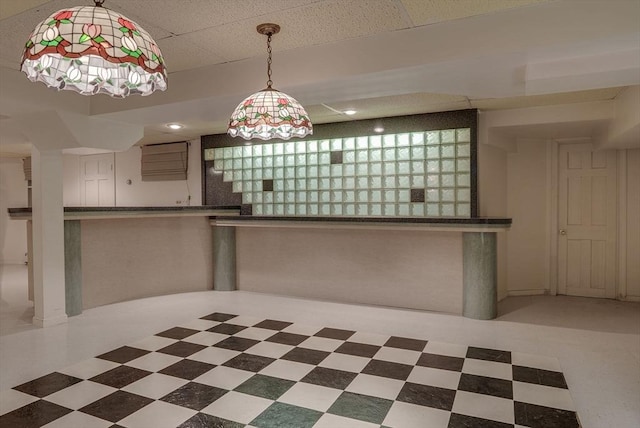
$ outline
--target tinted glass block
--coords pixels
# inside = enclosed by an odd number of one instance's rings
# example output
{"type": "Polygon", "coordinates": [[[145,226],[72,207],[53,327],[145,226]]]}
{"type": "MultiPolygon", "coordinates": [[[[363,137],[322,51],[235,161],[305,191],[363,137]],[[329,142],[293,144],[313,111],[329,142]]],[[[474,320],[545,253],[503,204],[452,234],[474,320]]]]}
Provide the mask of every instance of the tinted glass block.
{"type": "Polygon", "coordinates": [[[366,190],[360,190],[356,192],[356,200],[359,202],[367,202],[368,200],[368,191],[366,190]]]}
{"type": "Polygon", "coordinates": [[[354,216],[355,214],[355,205],[353,204],[346,204],[344,207],[344,211],[345,215],[350,216],[354,216]]]}
{"type": "Polygon", "coordinates": [[[356,174],[362,176],[368,175],[369,168],[368,164],[358,164],[356,167],[356,174]]]}
{"type": "Polygon", "coordinates": [[[424,188],[425,186],[425,177],[422,175],[416,175],[411,177],[411,187],[414,188],[424,188]]]}
{"type": "Polygon", "coordinates": [[[470,190],[468,189],[458,189],[457,192],[457,198],[456,198],[458,202],[469,202],[470,200],[470,190]]]}
{"type": "Polygon", "coordinates": [[[393,162],[388,162],[383,164],[383,173],[386,175],[392,175],[396,174],[396,164],[393,162]]]}
{"type": "Polygon", "coordinates": [[[439,202],[440,198],[439,191],[438,189],[427,189],[426,194],[426,200],[429,202],[439,202]]]}
{"type": "Polygon", "coordinates": [[[436,145],[440,143],[440,131],[429,131],[427,132],[426,133],[426,144],[429,145],[436,145]]]}
{"type": "Polygon", "coordinates": [[[319,167],[319,176],[322,177],[330,177],[331,175],[331,170],[329,165],[324,165],[319,167]]]}
{"type": "Polygon", "coordinates": [[[298,166],[300,167],[296,167],[296,177],[305,178],[307,173],[306,167],[304,166],[298,166]]]}
{"type": "Polygon", "coordinates": [[[374,189],[383,187],[382,186],[382,178],[379,176],[374,176],[369,178],[370,188],[374,189]]]}
{"type": "Polygon", "coordinates": [[[454,191],[453,189],[443,189],[442,191],[441,189],[440,200],[442,201],[451,202],[455,200],[455,196],[454,191]]]}
{"type": "Polygon", "coordinates": [[[399,189],[406,189],[410,187],[410,177],[407,175],[401,175],[397,177],[397,185],[399,189]]]}
{"type": "Polygon", "coordinates": [[[426,158],[429,159],[439,159],[440,155],[440,147],[438,146],[430,146],[426,148],[426,158]]]}
{"type": "Polygon", "coordinates": [[[333,190],[331,193],[331,201],[334,202],[342,202],[342,198],[343,194],[342,191],[338,190],[333,190]]]}
{"type": "Polygon", "coordinates": [[[262,157],[257,157],[253,158],[253,163],[252,167],[255,168],[262,168],[263,164],[262,157]]]}
{"type": "Polygon", "coordinates": [[[207,161],[211,161],[215,159],[214,150],[215,149],[205,149],[204,152],[204,160],[207,161]]]}
{"type": "Polygon", "coordinates": [[[356,180],[356,188],[360,189],[364,189],[369,188],[369,182],[368,177],[364,176],[366,177],[357,177],[356,180]]]}
{"type": "Polygon", "coordinates": [[[272,204],[263,204],[263,214],[266,215],[273,215],[274,211],[273,206],[272,204]]]}
{"type": "Polygon", "coordinates": [[[320,198],[320,202],[326,203],[330,202],[330,192],[328,191],[321,191],[319,196],[320,198]]]}
{"type": "Polygon", "coordinates": [[[318,156],[318,164],[321,165],[329,165],[331,162],[330,152],[325,152],[327,153],[320,153],[318,156]]]}
{"type": "Polygon", "coordinates": [[[307,155],[303,153],[301,154],[297,154],[295,157],[295,161],[296,165],[305,165],[307,161],[307,155]]]}
{"type": "Polygon", "coordinates": [[[383,211],[384,215],[392,216],[396,215],[396,205],[394,204],[384,204],[383,207],[383,211]]]}
{"type": "Polygon", "coordinates": [[[306,204],[297,204],[296,207],[296,215],[306,215],[307,213],[306,204]]]}
{"type": "Polygon", "coordinates": [[[283,179],[284,177],[284,168],[274,168],[273,173],[274,178],[277,179],[283,179]]]}
{"type": "Polygon", "coordinates": [[[395,188],[396,186],[396,177],[394,176],[390,176],[392,177],[384,177],[383,181],[384,183],[384,187],[388,189],[389,188],[395,188]]]}
{"type": "Polygon", "coordinates": [[[319,214],[323,216],[329,216],[331,213],[330,207],[331,208],[330,204],[322,204],[320,205],[319,206],[319,214]]]}
{"type": "Polygon", "coordinates": [[[295,143],[291,142],[289,142],[284,144],[284,153],[287,154],[294,154],[295,152],[295,143]]]}
{"type": "Polygon", "coordinates": [[[310,215],[318,215],[319,213],[319,209],[318,204],[307,204],[307,214],[310,215]]]}
{"type": "Polygon", "coordinates": [[[382,137],[383,141],[383,147],[395,147],[396,145],[396,136],[392,134],[390,135],[385,135],[382,137]]]}
{"type": "Polygon", "coordinates": [[[425,208],[424,204],[420,203],[413,203],[415,204],[411,204],[411,215],[414,216],[424,216],[425,212],[425,208]]]}
{"type": "Polygon", "coordinates": [[[225,170],[229,170],[233,169],[233,159],[225,159],[223,163],[224,167],[225,170]]]}
{"type": "Polygon", "coordinates": [[[263,168],[268,167],[272,167],[273,165],[273,157],[263,157],[263,168]]]}
{"type": "Polygon", "coordinates": [[[362,216],[366,216],[369,214],[368,209],[368,205],[365,203],[360,203],[356,205],[356,209],[357,215],[362,216]]]}
{"type": "Polygon", "coordinates": [[[355,152],[353,151],[344,151],[343,154],[343,163],[354,163],[355,161],[355,152]]]}
{"type": "Polygon", "coordinates": [[[326,152],[330,151],[330,141],[328,140],[321,140],[319,143],[319,151],[322,152],[326,152]]]}
{"type": "Polygon", "coordinates": [[[412,133],[411,135],[411,139],[412,145],[423,145],[425,140],[424,139],[425,134],[423,132],[420,132],[416,133],[412,133]]]}
{"type": "Polygon", "coordinates": [[[451,158],[455,157],[455,146],[453,145],[442,145],[441,148],[441,158],[451,158]]]}
{"type": "Polygon", "coordinates": [[[318,150],[318,142],[314,140],[307,142],[307,151],[310,152],[314,152],[318,150]]]}
{"type": "Polygon", "coordinates": [[[350,190],[343,192],[343,200],[346,202],[355,202],[355,192],[350,190]]]}
{"type": "Polygon", "coordinates": [[[469,187],[470,185],[470,175],[468,174],[458,174],[456,180],[458,186],[465,187],[469,187]]]}
{"type": "Polygon", "coordinates": [[[306,142],[304,141],[298,141],[296,142],[295,143],[295,149],[296,153],[304,153],[307,151],[306,148],[306,142]]]}
{"type": "Polygon", "coordinates": [[[440,172],[440,162],[438,161],[427,161],[426,164],[426,171],[429,173],[436,173],[440,172]]]}
{"type": "Polygon", "coordinates": [[[318,154],[314,153],[309,153],[311,154],[307,154],[307,165],[314,165],[318,164],[318,154]]]}
{"type": "Polygon", "coordinates": [[[332,177],[335,177],[342,176],[343,172],[343,165],[331,165],[330,168],[330,173],[332,177]]]}
{"type": "Polygon", "coordinates": [[[375,216],[381,216],[382,214],[382,204],[371,204],[370,207],[370,215],[375,216]]]}
{"type": "Polygon", "coordinates": [[[372,148],[378,148],[382,147],[382,137],[379,135],[369,136],[369,147],[372,148]]]}
{"type": "Polygon", "coordinates": [[[384,201],[387,202],[396,202],[396,191],[394,190],[385,190],[384,193],[384,201]]]}
{"type": "Polygon", "coordinates": [[[259,144],[251,146],[251,155],[255,157],[257,156],[261,156],[263,152],[263,146],[262,144],[259,144]]]}
{"type": "Polygon", "coordinates": [[[357,136],[355,145],[356,149],[365,149],[369,147],[369,144],[368,137],[358,137],[357,136]]]}
{"type": "Polygon", "coordinates": [[[224,165],[224,161],[219,159],[214,161],[214,170],[220,171],[223,170],[224,165]]]}
{"type": "Polygon", "coordinates": [[[287,178],[293,178],[296,176],[295,169],[294,167],[285,167],[284,170],[284,177],[287,178]]]}
{"type": "Polygon", "coordinates": [[[369,173],[371,175],[381,175],[382,173],[382,164],[380,163],[372,163],[370,164],[369,173]]]}
{"type": "Polygon", "coordinates": [[[397,215],[407,217],[405,216],[409,216],[410,212],[410,208],[409,204],[399,204],[397,208],[397,215]]]}
{"type": "Polygon", "coordinates": [[[274,214],[277,215],[281,216],[284,215],[284,205],[282,204],[275,204],[274,207],[274,214]]]}
{"type": "Polygon", "coordinates": [[[272,194],[274,194],[274,202],[277,203],[284,203],[284,192],[280,191],[276,191],[272,194]]]}
{"type": "Polygon", "coordinates": [[[312,179],[307,179],[307,190],[313,190],[318,189],[318,179],[316,178],[310,178],[312,179]]]}
{"type": "Polygon", "coordinates": [[[356,146],[355,145],[355,138],[346,138],[344,139],[343,140],[343,150],[355,150],[356,146]]]}
{"type": "Polygon", "coordinates": [[[242,147],[242,152],[241,156],[244,158],[251,157],[252,155],[252,146],[246,146],[242,147]]]}
{"type": "Polygon", "coordinates": [[[331,178],[331,188],[335,189],[339,189],[342,188],[342,179],[341,177],[331,178]]]}
{"type": "Polygon", "coordinates": [[[397,160],[405,160],[405,161],[410,159],[410,151],[409,147],[399,147],[397,150],[396,157],[397,155],[397,160]]]}
{"type": "Polygon", "coordinates": [[[283,143],[275,143],[272,145],[273,149],[273,154],[276,155],[280,155],[284,154],[284,147],[283,143]]]}
{"type": "Polygon", "coordinates": [[[411,172],[410,167],[411,163],[407,161],[397,162],[397,173],[400,174],[408,174],[411,172]]]}
{"type": "Polygon", "coordinates": [[[252,177],[254,180],[257,179],[262,179],[263,177],[263,170],[261,169],[254,169],[252,172],[252,177]]]}
{"type": "Polygon", "coordinates": [[[444,172],[455,172],[455,164],[454,160],[442,160],[441,163],[441,171],[444,172]]]}
{"type": "Polygon", "coordinates": [[[285,155],[284,158],[284,165],[290,167],[295,167],[296,165],[296,156],[294,155],[285,155]]]}
{"type": "Polygon", "coordinates": [[[366,150],[359,150],[355,152],[356,154],[356,161],[359,162],[367,162],[368,160],[368,151],[366,150]]]}
{"type": "Polygon", "coordinates": [[[397,146],[408,146],[410,143],[410,134],[399,134],[396,139],[397,143],[397,146]]]}
{"type": "Polygon", "coordinates": [[[440,215],[439,204],[427,204],[426,207],[426,212],[427,216],[434,217],[439,217],[440,215]]]}
{"type": "Polygon", "coordinates": [[[262,170],[263,171],[262,173],[263,179],[272,179],[273,177],[273,169],[271,168],[267,168],[262,170]]]}
{"type": "Polygon", "coordinates": [[[441,204],[441,215],[444,216],[455,216],[455,213],[454,204],[450,203],[445,203],[441,204]]]}
{"type": "Polygon", "coordinates": [[[227,170],[223,172],[223,180],[224,182],[228,182],[233,180],[233,173],[231,170],[227,170]]]}
{"type": "Polygon", "coordinates": [[[295,190],[295,179],[286,179],[284,182],[285,186],[285,190],[291,191],[295,190]]]}
{"type": "Polygon", "coordinates": [[[382,191],[378,190],[372,190],[370,193],[370,200],[373,202],[381,202],[382,200],[382,191]]]}
{"type": "Polygon", "coordinates": [[[234,181],[232,185],[232,191],[235,193],[242,192],[242,181],[234,181]]]}
{"type": "Polygon", "coordinates": [[[269,144],[264,144],[266,145],[262,145],[262,155],[265,156],[269,156],[273,154],[273,145],[269,144]]]}
{"type": "Polygon", "coordinates": [[[441,133],[441,142],[442,144],[453,143],[455,142],[455,130],[442,130],[441,133]]]}
{"type": "Polygon", "coordinates": [[[307,193],[305,192],[299,191],[297,192],[296,193],[296,201],[300,203],[300,202],[305,203],[307,200],[307,193]]]}
{"type": "Polygon", "coordinates": [[[213,150],[213,153],[214,159],[224,158],[224,148],[217,148],[213,149],[206,149],[209,150],[213,150]]]}
{"type": "Polygon", "coordinates": [[[406,188],[407,189],[399,189],[397,192],[397,197],[398,202],[409,202],[411,198],[410,195],[410,189],[406,188]]]}
{"type": "Polygon", "coordinates": [[[258,216],[263,215],[263,208],[262,204],[256,204],[252,207],[253,211],[253,214],[258,215],[258,216]]]}
{"type": "Polygon", "coordinates": [[[331,179],[329,178],[320,178],[318,181],[319,185],[319,189],[329,189],[332,187],[331,184],[331,179]]]}
{"type": "Polygon", "coordinates": [[[242,178],[242,170],[234,170],[233,173],[233,180],[236,181],[240,181],[242,178]]]}
{"type": "Polygon", "coordinates": [[[311,191],[307,192],[307,202],[310,203],[315,203],[319,202],[319,192],[317,191],[311,191]]]}
{"type": "Polygon", "coordinates": [[[262,203],[263,201],[263,193],[259,192],[254,192],[252,198],[253,203],[262,203]]]}
{"type": "Polygon", "coordinates": [[[252,182],[250,181],[243,181],[243,192],[252,191],[252,182]]]}
{"type": "Polygon", "coordinates": [[[452,174],[442,174],[441,177],[441,187],[454,187],[455,185],[455,176],[452,174]]]}
{"type": "Polygon", "coordinates": [[[458,203],[456,206],[456,214],[457,216],[468,217],[470,216],[470,204],[466,203],[458,203]]]}
{"type": "Polygon", "coordinates": [[[276,167],[283,167],[284,165],[284,156],[280,155],[278,156],[274,156],[273,159],[273,166],[276,167]]]}
{"type": "Polygon", "coordinates": [[[336,215],[338,216],[343,214],[342,204],[331,204],[331,215],[336,215]]]}
{"type": "Polygon", "coordinates": [[[223,153],[222,157],[226,159],[234,157],[233,156],[233,148],[231,147],[226,147],[224,148],[223,149],[223,153]]]}
{"type": "Polygon", "coordinates": [[[285,205],[285,214],[288,216],[292,216],[296,214],[296,208],[294,204],[287,204],[289,205],[285,205]]]}
{"type": "Polygon", "coordinates": [[[342,139],[334,139],[330,141],[330,150],[333,151],[341,151],[343,150],[342,143],[342,139]]]}
{"type": "Polygon", "coordinates": [[[257,192],[262,191],[262,180],[254,180],[252,186],[252,190],[253,192],[257,192]]]}
{"type": "Polygon", "coordinates": [[[307,169],[307,176],[310,177],[318,177],[318,167],[316,166],[308,166],[307,169]]]}
{"type": "Polygon", "coordinates": [[[345,177],[343,180],[343,187],[347,189],[354,189],[355,187],[355,179],[352,177],[345,177]]]}
{"type": "Polygon", "coordinates": [[[457,162],[457,171],[460,172],[469,172],[470,170],[470,161],[467,159],[458,159],[457,162]]]}
{"type": "Polygon", "coordinates": [[[411,150],[411,158],[414,160],[424,160],[425,158],[425,148],[423,147],[412,147],[411,150]]]}
{"type": "Polygon", "coordinates": [[[343,165],[343,175],[346,176],[351,176],[355,175],[355,165],[351,164],[347,165],[343,165]]]}
{"type": "MultiPolygon", "coordinates": [[[[273,180],[273,191],[283,191],[284,189],[284,181],[282,180],[273,180]]],[[[266,187],[266,183],[264,183],[265,188],[266,187]]],[[[268,190],[270,189],[266,189],[264,190],[268,190]]]]}
{"type": "Polygon", "coordinates": [[[411,164],[411,173],[414,174],[424,174],[425,161],[412,161],[411,164]]]}
{"type": "Polygon", "coordinates": [[[373,149],[369,151],[369,160],[373,162],[377,162],[382,160],[382,150],[380,149],[373,149]]]}
{"type": "Polygon", "coordinates": [[[460,157],[469,157],[470,155],[470,145],[468,144],[459,144],[456,146],[457,152],[457,156],[460,157]]]}
{"type": "Polygon", "coordinates": [[[457,142],[470,142],[470,128],[462,128],[456,130],[456,138],[457,142]]]}
{"type": "Polygon", "coordinates": [[[232,150],[232,154],[233,158],[241,158],[242,156],[242,147],[233,147],[232,150]]]}
{"type": "Polygon", "coordinates": [[[386,161],[392,161],[396,159],[396,149],[394,148],[387,148],[383,149],[383,160],[386,161]]]}
{"type": "Polygon", "coordinates": [[[243,163],[241,158],[238,158],[233,160],[233,169],[242,169],[242,165],[243,163]]]}
{"type": "Polygon", "coordinates": [[[441,186],[440,185],[440,176],[436,174],[432,174],[434,175],[427,175],[427,184],[426,182],[427,187],[433,188],[441,186]]]}

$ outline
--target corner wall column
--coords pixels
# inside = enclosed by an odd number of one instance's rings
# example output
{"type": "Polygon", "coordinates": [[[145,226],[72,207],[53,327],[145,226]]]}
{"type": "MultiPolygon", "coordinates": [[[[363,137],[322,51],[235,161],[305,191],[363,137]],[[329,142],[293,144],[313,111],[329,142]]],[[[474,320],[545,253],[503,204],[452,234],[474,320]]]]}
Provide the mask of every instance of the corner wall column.
{"type": "Polygon", "coordinates": [[[497,255],[496,232],[463,232],[463,316],[475,319],[488,320],[497,318],[497,255]]]}
{"type": "Polygon", "coordinates": [[[236,228],[227,226],[213,226],[213,243],[214,247],[213,251],[214,263],[214,290],[219,291],[231,291],[236,290],[236,228]]]}
{"type": "Polygon", "coordinates": [[[33,198],[32,216],[33,226],[32,240],[33,256],[34,302],[35,311],[33,319],[34,324],[41,327],[46,327],[67,322],[67,317],[65,309],[65,269],[64,236],[63,179],[63,162],[61,150],[40,151],[34,146],[32,150],[33,198]]]}

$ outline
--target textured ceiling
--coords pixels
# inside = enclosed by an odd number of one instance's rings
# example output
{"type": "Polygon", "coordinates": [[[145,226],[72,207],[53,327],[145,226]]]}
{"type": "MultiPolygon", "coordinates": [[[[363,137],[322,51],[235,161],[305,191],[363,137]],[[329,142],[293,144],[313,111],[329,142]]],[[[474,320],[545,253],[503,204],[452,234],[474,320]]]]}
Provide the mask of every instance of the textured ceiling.
{"type": "Polygon", "coordinates": [[[106,0],[104,5],[136,21],[152,35],[161,48],[169,70],[169,91],[149,97],[121,100],[96,97],[89,102],[41,88],[22,87],[26,79],[17,76],[22,48],[33,26],[57,10],[93,2],[89,0],[0,0],[0,114],[7,118],[1,121],[0,155],[22,155],[30,149],[20,132],[10,126],[12,117],[49,109],[66,109],[144,126],[144,137],[138,144],[158,143],[225,131],[226,120],[236,103],[250,93],[264,87],[266,49],[264,36],[257,34],[255,26],[264,22],[277,22],[283,30],[273,38],[275,86],[296,97],[305,105],[314,123],[319,123],[469,108],[492,110],[612,100],[623,87],[640,83],[640,0],[106,0]],[[185,129],[170,133],[164,124],[175,121],[185,123],[185,129]],[[359,111],[353,118],[339,112],[349,107],[359,111]]]}

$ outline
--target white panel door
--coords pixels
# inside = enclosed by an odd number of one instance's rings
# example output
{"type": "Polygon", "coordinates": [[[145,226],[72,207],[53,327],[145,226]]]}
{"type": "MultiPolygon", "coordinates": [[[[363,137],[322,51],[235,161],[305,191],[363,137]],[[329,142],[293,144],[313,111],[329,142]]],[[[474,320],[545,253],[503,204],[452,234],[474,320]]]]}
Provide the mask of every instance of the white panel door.
{"type": "Polygon", "coordinates": [[[114,153],[108,153],[106,154],[87,155],[80,157],[80,174],[81,204],[84,206],[115,206],[115,200],[114,153]]]}
{"type": "Polygon", "coordinates": [[[558,290],[560,294],[590,297],[614,298],[616,291],[616,208],[617,201],[616,168],[616,151],[594,151],[591,144],[566,144],[559,147],[559,196],[558,205],[559,209],[558,266],[558,290]]]}

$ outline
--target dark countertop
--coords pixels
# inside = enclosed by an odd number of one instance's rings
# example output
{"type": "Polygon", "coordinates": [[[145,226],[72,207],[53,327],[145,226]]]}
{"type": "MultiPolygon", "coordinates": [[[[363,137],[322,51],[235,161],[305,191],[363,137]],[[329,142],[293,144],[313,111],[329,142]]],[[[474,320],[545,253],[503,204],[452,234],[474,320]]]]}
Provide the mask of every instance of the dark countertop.
{"type": "MultiPolygon", "coordinates": [[[[226,222],[240,222],[244,221],[251,222],[315,222],[338,223],[377,223],[400,224],[420,224],[449,225],[508,226],[512,224],[512,218],[490,217],[463,218],[427,217],[360,217],[320,216],[302,216],[298,217],[292,216],[287,217],[277,216],[221,216],[220,219],[226,222]]],[[[214,215],[212,219],[218,219],[214,215]]]]}

